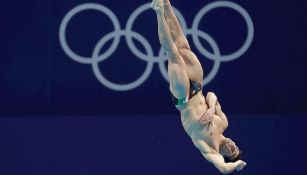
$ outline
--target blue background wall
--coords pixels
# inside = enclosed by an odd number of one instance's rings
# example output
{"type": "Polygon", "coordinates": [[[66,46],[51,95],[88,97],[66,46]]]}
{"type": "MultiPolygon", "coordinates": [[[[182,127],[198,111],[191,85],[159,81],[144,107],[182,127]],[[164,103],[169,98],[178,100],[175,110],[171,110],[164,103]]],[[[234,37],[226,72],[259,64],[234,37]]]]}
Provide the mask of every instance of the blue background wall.
{"type": "MultiPolygon", "coordinates": [[[[192,174],[209,174],[216,175],[220,174],[211,164],[207,163],[188,137],[184,132],[178,116],[161,115],[157,116],[127,116],[79,117],[62,117],[36,118],[0,118],[0,125],[1,129],[0,136],[1,142],[0,173],[7,175],[38,175],[42,174],[55,175],[78,174],[82,175],[115,174],[181,175],[192,174]]],[[[244,160],[248,162],[244,171],[235,174],[252,174],[273,175],[304,174],[304,170],[306,154],[305,149],[307,145],[305,141],[306,123],[306,115],[231,115],[230,126],[226,134],[236,141],[240,148],[244,150],[244,160]]]]}
{"type": "MultiPolygon", "coordinates": [[[[4,55],[1,60],[0,102],[2,107],[1,114],[6,115],[77,115],[126,114],[168,114],[176,112],[170,101],[167,81],[163,78],[156,63],[152,72],[143,84],[129,91],[120,92],[111,90],[98,81],[94,75],[91,66],[75,62],[63,51],[58,38],[60,25],[65,15],[73,8],[89,1],[11,1],[8,6],[5,20],[1,29],[4,40],[1,50],[4,55]],[[114,110],[113,106],[119,106],[121,110],[114,110]]],[[[243,56],[231,62],[222,62],[217,74],[211,82],[204,87],[204,91],[214,91],[219,97],[226,111],[236,113],[306,112],[305,100],[307,96],[306,87],[306,23],[305,16],[306,4],[301,1],[272,1],[268,2],[248,1],[237,1],[250,15],[253,21],[255,33],[251,46],[243,56]]],[[[216,42],[222,55],[233,53],[242,46],[247,34],[247,28],[244,20],[238,12],[228,8],[218,8],[207,13],[201,21],[199,29],[209,34],[216,42]]],[[[107,34],[114,30],[110,19],[102,13],[92,10],[88,10],[77,14],[69,23],[67,29],[67,41],[72,50],[82,56],[90,57],[98,41],[107,34]]],[[[132,82],[140,77],[146,66],[146,62],[139,59],[129,50],[123,36],[121,42],[113,54],[106,60],[99,63],[100,70],[105,77],[111,81],[120,84],[132,82]]],[[[139,15],[133,27],[133,31],[140,33],[149,43],[156,59],[159,49],[154,12],[148,10],[139,15]]],[[[123,30],[132,12],[148,1],[117,1],[105,0],[103,1],[90,1],[103,5],[113,11],[120,23],[123,30]]],[[[189,29],[197,13],[211,1],[198,1],[186,4],[185,1],[174,1],[173,4],[184,16],[189,29]]],[[[214,62],[206,58],[195,48],[195,44],[189,36],[190,43],[203,65],[207,76],[210,72],[214,62]]],[[[206,41],[201,39],[205,48],[211,52],[211,48],[206,41]]],[[[135,41],[137,47],[146,54],[145,50],[139,42],[135,41]]],[[[107,43],[101,52],[105,52],[108,48],[107,43]]]]}
{"type": "MultiPolygon", "coordinates": [[[[73,60],[64,51],[59,39],[60,25],[65,15],[72,9],[83,3],[97,3],[110,9],[118,18],[122,31],[133,11],[149,1],[139,0],[122,1],[116,0],[86,1],[33,0],[23,1],[13,0],[2,4],[4,8],[0,13],[1,26],[0,31],[1,40],[0,45],[1,58],[0,69],[0,174],[32,174],[162,174],[194,174],[198,173],[219,174],[216,170],[204,160],[183,131],[177,111],[171,102],[168,86],[156,62],[148,78],[140,85],[130,91],[116,91],[106,87],[95,77],[90,64],[81,64],[73,60]]],[[[203,87],[204,92],[215,91],[231,124],[225,135],[232,137],[244,151],[248,167],[240,174],[302,174],[306,155],[306,143],[305,139],[307,103],[306,81],[307,69],[307,22],[306,17],[307,3],[303,1],[272,0],[267,2],[239,0],[234,2],[243,7],[251,17],[255,31],[251,46],[241,57],[229,62],[222,62],[215,77],[203,87]]],[[[205,32],[214,39],[222,55],[233,53],[242,46],[248,33],[245,21],[239,13],[229,8],[217,8],[206,14],[200,23],[199,30],[205,32]]],[[[93,10],[89,10],[76,14],[68,24],[66,35],[68,43],[72,50],[82,56],[90,57],[99,40],[114,30],[111,21],[106,15],[93,10]]],[[[147,63],[139,59],[128,46],[124,37],[121,37],[120,44],[107,60],[99,62],[100,71],[106,78],[115,83],[122,84],[129,83],[141,76],[145,69],[147,63]]],[[[133,26],[133,30],[145,38],[153,52],[151,60],[158,59],[160,46],[157,36],[155,13],[148,10],[138,16],[133,26]]],[[[203,7],[214,1],[197,1],[189,2],[172,0],[173,5],[183,14],[189,30],[197,14],[203,7]]],[[[203,55],[189,34],[188,38],[192,48],[198,56],[204,68],[206,77],[212,71],[214,62],[203,55]]],[[[137,48],[146,55],[145,47],[134,39],[137,48]]],[[[202,46],[212,53],[210,44],[201,39],[202,46]]],[[[111,45],[111,40],[101,49],[100,54],[105,53],[111,45]]]]}

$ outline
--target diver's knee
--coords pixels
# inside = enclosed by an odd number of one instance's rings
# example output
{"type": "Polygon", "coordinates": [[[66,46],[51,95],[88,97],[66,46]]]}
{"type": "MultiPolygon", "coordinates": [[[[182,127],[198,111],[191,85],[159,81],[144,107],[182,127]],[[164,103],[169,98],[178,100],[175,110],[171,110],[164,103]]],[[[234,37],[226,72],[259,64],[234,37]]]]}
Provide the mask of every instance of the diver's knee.
{"type": "Polygon", "coordinates": [[[191,50],[190,47],[190,46],[186,38],[184,37],[179,37],[175,42],[175,44],[179,51],[183,49],[186,49],[191,50]]]}
{"type": "Polygon", "coordinates": [[[217,97],[216,96],[213,92],[208,92],[206,96],[206,99],[209,99],[213,97],[217,97]]]}

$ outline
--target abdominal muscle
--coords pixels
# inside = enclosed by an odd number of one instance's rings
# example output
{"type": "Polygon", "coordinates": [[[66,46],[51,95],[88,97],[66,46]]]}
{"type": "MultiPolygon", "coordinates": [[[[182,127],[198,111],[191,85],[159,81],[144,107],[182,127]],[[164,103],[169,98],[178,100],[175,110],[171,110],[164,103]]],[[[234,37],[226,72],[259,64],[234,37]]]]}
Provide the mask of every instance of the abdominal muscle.
{"type": "Polygon", "coordinates": [[[193,130],[198,130],[203,126],[199,121],[201,116],[207,111],[208,107],[206,103],[206,101],[201,91],[195,95],[191,98],[187,104],[176,106],[177,108],[180,112],[181,116],[181,120],[184,128],[189,135],[190,135],[193,130]]]}
{"type": "Polygon", "coordinates": [[[200,120],[201,116],[207,111],[208,107],[205,99],[201,92],[200,92],[194,96],[193,97],[185,106],[177,106],[177,109],[180,111],[182,124],[185,130],[190,137],[192,137],[192,134],[194,139],[200,139],[204,141],[212,148],[217,152],[219,152],[219,147],[220,137],[223,137],[221,127],[222,129],[222,122],[219,116],[215,115],[209,123],[205,125],[201,124],[199,120],[200,120]]]}

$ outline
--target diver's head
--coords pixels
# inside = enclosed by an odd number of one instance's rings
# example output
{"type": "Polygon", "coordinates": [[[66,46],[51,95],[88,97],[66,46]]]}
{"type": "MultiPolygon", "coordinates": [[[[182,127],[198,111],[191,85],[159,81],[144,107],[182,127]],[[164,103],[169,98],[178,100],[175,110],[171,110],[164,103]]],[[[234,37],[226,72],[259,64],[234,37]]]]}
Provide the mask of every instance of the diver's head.
{"type": "Polygon", "coordinates": [[[220,146],[220,154],[223,156],[226,163],[229,162],[234,162],[240,159],[241,152],[234,142],[230,139],[229,138],[225,138],[222,142],[220,146]]]}

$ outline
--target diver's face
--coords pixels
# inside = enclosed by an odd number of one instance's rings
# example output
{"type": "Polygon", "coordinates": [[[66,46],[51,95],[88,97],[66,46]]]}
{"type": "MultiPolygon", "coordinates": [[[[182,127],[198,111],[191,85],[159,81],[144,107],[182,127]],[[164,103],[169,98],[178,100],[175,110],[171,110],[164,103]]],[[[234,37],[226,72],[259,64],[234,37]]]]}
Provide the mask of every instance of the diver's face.
{"type": "Polygon", "coordinates": [[[239,154],[239,150],[235,143],[236,142],[234,142],[230,139],[227,138],[225,141],[225,142],[222,147],[221,152],[224,156],[231,157],[235,157],[239,154]]]}

